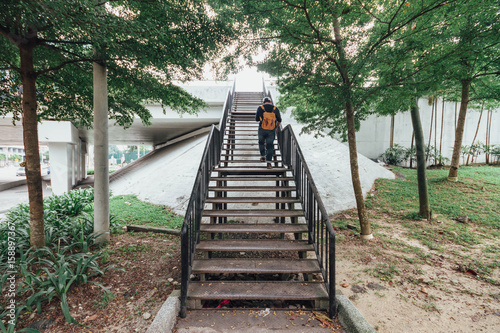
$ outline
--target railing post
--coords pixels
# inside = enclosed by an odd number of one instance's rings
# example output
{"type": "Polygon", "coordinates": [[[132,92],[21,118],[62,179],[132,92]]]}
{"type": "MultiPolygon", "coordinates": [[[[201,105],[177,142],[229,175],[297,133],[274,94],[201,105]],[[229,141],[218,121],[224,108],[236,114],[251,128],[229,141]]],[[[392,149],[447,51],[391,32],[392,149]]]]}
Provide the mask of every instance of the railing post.
{"type": "Polygon", "coordinates": [[[336,292],[335,287],[335,259],[334,261],[335,255],[335,234],[331,232],[327,232],[329,233],[329,262],[327,263],[329,271],[329,315],[332,319],[337,316],[336,292]]]}
{"type": "Polygon", "coordinates": [[[187,297],[187,292],[189,277],[189,261],[190,253],[189,249],[190,245],[188,231],[188,227],[187,223],[184,223],[181,230],[181,298],[180,317],[185,319],[186,315],[187,307],[186,301],[187,297]]]}

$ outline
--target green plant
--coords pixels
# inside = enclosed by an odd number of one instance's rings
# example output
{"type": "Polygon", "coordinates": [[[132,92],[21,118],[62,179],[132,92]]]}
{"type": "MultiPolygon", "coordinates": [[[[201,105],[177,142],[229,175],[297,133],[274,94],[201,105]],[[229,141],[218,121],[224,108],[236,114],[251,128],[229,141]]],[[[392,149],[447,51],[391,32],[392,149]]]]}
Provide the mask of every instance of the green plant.
{"type": "MultiPolygon", "coordinates": [[[[7,212],[6,223],[0,225],[0,288],[5,284],[13,265],[16,268],[20,283],[15,293],[18,300],[16,306],[17,316],[24,311],[42,311],[43,304],[52,302],[54,298],[59,300],[61,308],[66,320],[72,323],[77,323],[70,313],[66,295],[74,283],[93,283],[101,287],[100,283],[90,280],[95,276],[104,274],[107,269],[101,269],[98,263],[103,255],[102,251],[92,253],[97,235],[93,233],[93,217],[89,209],[93,200],[93,190],[77,190],[61,196],[53,196],[47,199],[44,203],[46,246],[36,249],[30,248],[30,223],[29,206],[22,204],[7,212]],[[14,246],[15,256],[6,255],[13,251],[14,246]],[[12,237],[16,239],[15,246],[11,242],[12,237]],[[15,265],[11,264],[15,259],[15,265]]],[[[0,307],[0,317],[7,315],[8,310],[0,307]]],[[[10,332],[15,328],[0,326],[3,332],[10,332]]],[[[111,219],[111,230],[118,227],[116,220],[111,219]]],[[[23,330],[19,332],[35,332],[23,330]]]]}
{"type": "Polygon", "coordinates": [[[389,264],[383,263],[381,264],[376,264],[378,265],[374,268],[367,269],[373,276],[378,278],[383,281],[391,281],[394,277],[394,275],[399,275],[400,271],[397,269],[395,264],[389,264]]]}
{"type": "Polygon", "coordinates": [[[386,149],[384,153],[380,155],[386,164],[391,165],[400,165],[401,163],[407,159],[407,149],[404,147],[397,144],[396,144],[391,148],[386,149]]]}
{"type": "Polygon", "coordinates": [[[103,309],[116,297],[116,294],[108,289],[104,289],[103,293],[101,296],[101,300],[96,302],[95,306],[98,308],[103,309]]]}
{"type": "Polygon", "coordinates": [[[491,155],[495,156],[496,160],[496,162],[497,164],[500,160],[500,145],[496,145],[491,147],[491,155]]]}

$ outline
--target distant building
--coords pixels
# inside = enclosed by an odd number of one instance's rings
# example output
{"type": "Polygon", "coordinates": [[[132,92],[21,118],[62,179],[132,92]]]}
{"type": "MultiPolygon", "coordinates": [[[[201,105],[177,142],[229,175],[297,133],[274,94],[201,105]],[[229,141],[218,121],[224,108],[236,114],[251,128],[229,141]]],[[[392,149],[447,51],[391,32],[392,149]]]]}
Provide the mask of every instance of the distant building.
{"type": "Polygon", "coordinates": [[[2,167],[10,165],[17,165],[21,162],[25,160],[25,152],[24,147],[20,146],[0,146],[0,163],[0,167],[2,167]],[[20,157],[16,159],[18,160],[11,160],[15,157],[20,157]]]}

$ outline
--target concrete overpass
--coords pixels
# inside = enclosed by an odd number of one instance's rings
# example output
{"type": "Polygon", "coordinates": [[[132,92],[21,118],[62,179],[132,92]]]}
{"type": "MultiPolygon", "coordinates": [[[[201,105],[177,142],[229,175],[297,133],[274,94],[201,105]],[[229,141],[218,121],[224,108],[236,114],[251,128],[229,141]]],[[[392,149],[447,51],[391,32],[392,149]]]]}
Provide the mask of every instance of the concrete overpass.
{"type": "MultiPolygon", "coordinates": [[[[152,125],[144,126],[139,118],[127,129],[110,122],[109,127],[109,144],[124,145],[150,145],[155,148],[164,145],[180,137],[188,138],[190,133],[199,134],[199,129],[205,128],[209,129],[211,125],[219,122],[222,108],[228,91],[233,86],[233,81],[203,81],[180,85],[187,91],[193,95],[202,99],[207,103],[208,107],[197,115],[185,114],[181,115],[167,107],[165,114],[160,105],[152,104],[146,105],[152,116],[152,125]]],[[[89,145],[93,145],[94,134],[92,130],[78,129],[69,122],[44,121],[39,124],[39,144],[48,146],[50,154],[52,193],[61,194],[70,190],[81,180],[86,178],[87,174],[86,166],[89,156],[89,145]]],[[[18,121],[15,126],[11,117],[0,118],[0,146],[23,146],[22,126],[18,121]]]]}

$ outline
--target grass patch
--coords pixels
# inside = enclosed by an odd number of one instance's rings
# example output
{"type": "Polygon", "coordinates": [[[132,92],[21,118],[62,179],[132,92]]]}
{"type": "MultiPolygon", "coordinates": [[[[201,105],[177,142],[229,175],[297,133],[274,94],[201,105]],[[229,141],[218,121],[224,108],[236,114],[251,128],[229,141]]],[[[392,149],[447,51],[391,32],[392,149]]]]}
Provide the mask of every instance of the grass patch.
{"type": "MultiPolygon", "coordinates": [[[[371,213],[380,219],[384,219],[386,224],[384,234],[376,235],[383,241],[382,246],[401,253],[392,257],[414,265],[428,264],[433,265],[441,260],[453,260],[459,267],[462,273],[470,274],[490,284],[499,285],[495,272],[500,266],[500,247],[497,242],[500,232],[500,168],[489,166],[460,167],[458,182],[447,182],[448,169],[439,169],[427,170],[430,204],[434,217],[430,222],[418,216],[419,204],[416,170],[395,167],[394,171],[405,176],[393,180],[381,179],[376,181],[375,189],[366,201],[371,213]],[[403,228],[399,236],[403,240],[391,236],[391,227],[397,224],[403,228]],[[404,239],[412,241],[416,240],[425,247],[411,247],[404,239]]],[[[392,280],[401,268],[394,261],[389,264],[382,264],[370,270],[370,274],[382,280],[392,280]]],[[[334,221],[337,230],[342,231],[353,220],[347,219],[334,221]]]]}
{"type": "Polygon", "coordinates": [[[183,222],[183,217],[172,212],[167,206],[157,205],[140,201],[135,195],[120,195],[110,198],[110,212],[120,223],[125,224],[145,225],[149,226],[160,227],[175,229],[180,229],[183,222]]]}
{"type": "MultiPolygon", "coordinates": [[[[460,216],[468,216],[472,223],[492,229],[497,235],[500,231],[500,168],[491,166],[481,166],[479,167],[461,167],[459,171],[459,181],[455,183],[447,181],[448,169],[432,170],[427,170],[430,206],[434,214],[442,214],[454,219],[460,216]]],[[[393,171],[402,173],[406,179],[382,180],[377,180],[377,195],[367,198],[368,207],[379,207],[383,211],[400,211],[408,219],[414,219],[418,217],[418,199],[417,176],[416,170],[395,167],[393,171]]]]}

